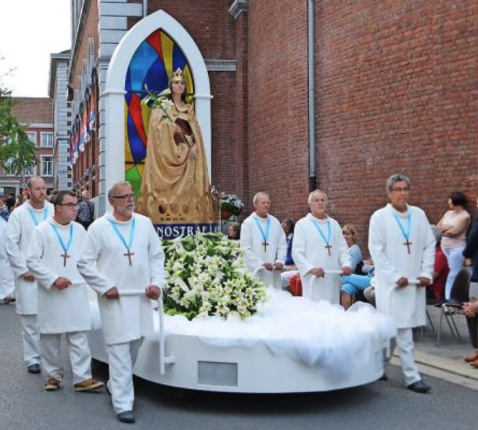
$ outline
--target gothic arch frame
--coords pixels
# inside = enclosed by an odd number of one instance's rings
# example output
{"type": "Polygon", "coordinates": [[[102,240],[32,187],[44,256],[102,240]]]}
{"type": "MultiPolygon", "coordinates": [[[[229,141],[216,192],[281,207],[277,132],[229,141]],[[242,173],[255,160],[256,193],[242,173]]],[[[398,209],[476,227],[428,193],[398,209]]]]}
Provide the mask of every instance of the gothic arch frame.
{"type": "Polygon", "coordinates": [[[104,162],[99,164],[104,168],[105,193],[113,183],[124,179],[125,169],[125,153],[124,149],[125,135],[125,126],[118,126],[118,117],[123,125],[124,111],[125,79],[130,62],[138,47],[150,34],[159,29],[163,30],[171,36],[178,43],[187,59],[193,73],[195,89],[195,109],[197,118],[203,133],[209,174],[211,178],[211,100],[210,83],[206,64],[198,47],[190,35],[180,23],[164,11],[160,10],[146,17],[140,21],[127,32],[116,48],[109,63],[106,77],[105,90],[102,95],[104,102],[105,115],[104,134],[105,141],[104,148],[104,162]],[[118,145],[122,145],[119,151],[118,145]]]}

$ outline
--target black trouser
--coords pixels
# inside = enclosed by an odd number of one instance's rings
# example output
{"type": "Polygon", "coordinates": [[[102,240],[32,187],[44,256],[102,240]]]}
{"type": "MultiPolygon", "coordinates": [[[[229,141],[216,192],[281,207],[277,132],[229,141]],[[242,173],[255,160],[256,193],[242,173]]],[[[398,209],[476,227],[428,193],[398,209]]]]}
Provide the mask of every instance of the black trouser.
{"type": "Polygon", "coordinates": [[[476,349],[478,348],[478,317],[466,317],[467,324],[469,333],[470,341],[473,347],[476,349]]]}

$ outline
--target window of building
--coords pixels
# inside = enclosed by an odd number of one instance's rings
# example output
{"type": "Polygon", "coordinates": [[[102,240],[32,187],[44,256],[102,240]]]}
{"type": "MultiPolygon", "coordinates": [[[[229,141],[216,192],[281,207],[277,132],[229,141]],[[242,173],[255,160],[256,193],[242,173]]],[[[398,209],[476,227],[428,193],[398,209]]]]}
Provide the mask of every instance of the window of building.
{"type": "Polygon", "coordinates": [[[5,171],[5,175],[8,176],[15,176],[15,173],[11,172],[10,169],[11,165],[13,162],[13,160],[7,160],[4,164],[5,171]]]}
{"type": "Polygon", "coordinates": [[[48,156],[44,156],[42,157],[41,158],[41,176],[49,177],[53,176],[53,157],[48,156]]]}
{"type": "Polygon", "coordinates": [[[25,169],[23,173],[25,177],[30,177],[35,175],[35,167],[37,166],[32,166],[30,167],[25,169]]]}
{"type": "Polygon", "coordinates": [[[42,132],[41,135],[41,147],[48,148],[52,148],[53,146],[53,133],[49,132],[42,132]]]}
{"type": "Polygon", "coordinates": [[[37,133],[35,132],[27,132],[26,134],[28,139],[35,144],[37,143],[37,133]]]}

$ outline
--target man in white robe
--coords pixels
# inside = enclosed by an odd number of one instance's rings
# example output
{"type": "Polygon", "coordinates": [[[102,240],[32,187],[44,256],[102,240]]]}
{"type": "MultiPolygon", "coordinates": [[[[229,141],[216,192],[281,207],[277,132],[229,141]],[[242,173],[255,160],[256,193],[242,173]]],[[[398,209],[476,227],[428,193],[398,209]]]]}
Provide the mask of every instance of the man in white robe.
{"type": "Polygon", "coordinates": [[[74,193],[70,191],[60,191],[55,198],[54,205],[55,212],[52,218],[41,224],[34,231],[29,247],[27,258],[27,266],[38,281],[38,313],[37,320],[40,337],[43,373],[46,379],[44,388],[49,391],[54,391],[60,388],[65,373],[61,363],[61,337],[64,332],[69,348],[69,356],[72,369],[74,387],[76,391],[90,391],[103,387],[103,383],[92,379],[91,366],[91,356],[86,332],[92,329],[86,281],[78,273],[77,264],[86,236],[83,226],[73,221],[77,217],[78,201],[74,193]]]}
{"type": "Polygon", "coordinates": [[[40,374],[40,350],[39,335],[37,329],[37,281],[26,265],[27,252],[31,237],[36,226],[53,215],[53,205],[47,201],[47,194],[44,180],[39,177],[31,177],[28,182],[26,191],[30,199],[14,210],[9,219],[7,231],[6,250],[14,276],[16,303],[16,312],[20,316],[24,354],[24,360],[29,373],[40,374]]]}
{"type": "Polygon", "coordinates": [[[402,368],[407,386],[410,390],[421,393],[427,393],[431,388],[422,381],[413,357],[414,346],[412,328],[426,325],[426,296],[425,287],[430,285],[434,266],[435,246],[435,239],[425,213],[419,208],[408,205],[410,181],[405,175],[397,174],[390,177],[387,182],[387,190],[390,204],[376,211],[371,217],[369,235],[369,250],[375,266],[376,302],[378,311],[392,318],[397,326],[396,345],[399,350],[402,368]],[[409,282],[413,280],[418,281],[418,285],[409,282]]]}
{"type": "Polygon", "coordinates": [[[160,241],[150,220],[142,215],[134,213],[134,196],[131,186],[128,182],[120,182],[113,185],[108,193],[109,201],[113,208],[113,213],[107,214],[97,220],[89,227],[82,256],[78,262],[79,272],[97,293],[109,363],[110,377],[107,386],[112,396],[113,407],[120,421],[130,423],[136,421],[133,411],[134,395],[132,371],[140,347],[145,336],[154,336],[153,311],[153,300],[159,299],[165,281],[164,266],[164,254],[160,241]],[[138,290],[139,296],[122,295],[122,291],[138,290]]]}
{"type": "Polygon", "coordinates": [[[340,289],[339,274],[326,274],[327,270],[341,271],[345,275],[352,274],[350,254],[339,223],[326,214],[327,202],[327,196],[322,190],[317,190],[310,193],[308,201],[311,213],[297,222],[294,233],[294,239],[292,249],[292,256],[301,276],[303,292],[303,296],[315,301],[324,300],[332,304],[340,304],[340,289]]]}
{"type": "Polygon", "coordinates": [[[6,244],[7,223],[0,215],[0,304],[7,304],[15,302],[14,294],[14,283],[13,272],[9,263],[5,248],[6,244]]]}
{"type": "Polygon", "coordinates": [[[273,216],[269,214],[270,206],[271,205],[269,195],[263,192],[259,192],[253,197],[254,213],[244,220],[241,227],[241,232],[240,245],[245,251],[245,258],[248,270],[267,285],[272,285],[278,289],[282,289],[281,272],[286,259],[287,247],[285,234],[279,221],[273,216]]]}

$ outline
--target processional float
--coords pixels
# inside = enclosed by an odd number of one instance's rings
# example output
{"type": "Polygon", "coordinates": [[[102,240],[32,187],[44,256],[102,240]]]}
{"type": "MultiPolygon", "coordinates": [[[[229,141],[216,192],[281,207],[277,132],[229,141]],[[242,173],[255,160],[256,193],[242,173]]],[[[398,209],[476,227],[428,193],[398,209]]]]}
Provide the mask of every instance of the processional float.
{"type": "MultiPolygon", "coordinates": [[[[362,347],[354,350],[358,353],[352,357],[346,346],[341,352],[339,340],[336,345],[337,350],[333,350],[334,343],[329,341],[327,353],[331,355],[331,360],[321,359],[312,364],[309,357],[294,353],[294,340],[290,338],[290,332],[281,337],[279,332],[273,338],[273,345],[259,333],[256,339],[225,338],[223,330],[218,334],[209,330],[197,331],[197,327],[189,333],[182,322],[178,331],[174,318],[164,314],[161,299],[155,317],[155,335],[144,340],[134,370],[135,375],[152,382],[173,387],[195,390],[221,392],[254,393],[284,393],[321,392],[358,386],[374,382],[384,374],[384,359],[389,353],[390,340],[394,330],[390,322],[376,314],[369,305],[359,305],[356,321],[362,318],[368,319],[364,327],[356,323],[347,336],[356,336],[361,339],[362,347]],[[337,357],[337,366],[330,363],[337,357]],[[374,324],[376,318],[382,319],[374,324]],[[281,348],[281,343],[287,347],[281,348]]],[[[89,333],[89,339],[92,356],[97,360],[108,363],[102,332],[99,328],[89,333]]],[[[317,311],[335,307],[336,314],[342,313],[344,318],[348,312],[354,312],[353,307],[345,313],[339,306],[319,303],[317,311]]],[[[302,320],[303,328],[314,321],[306,311],[302,320]]],[[[270,291],[271,296],[278,295],[277,299],[282,301],[287,293],[270,291]]],[[[120,295],[127,296],[145,294],[137,291],[123,291],[120,295]]],[[[287,326],[288,314],[283,313],[279,326],[287,326]]],[[[314,345],[301,345],[301,352],[316,349],[314,345]]],[[[331,338],[338,337],[344,333],[327,333],[331,338]]],[[[325,276],[336,275],[340,271],[327,271],[325,276]]],[[[308,301],[308,299],[291,297],[284,300],[295,300],[308,301]]],[[[246,330],[248,322],[246,320],[235,324],[243,324],[246,330]]],[[[314,335],[304,340],[314,342],[314,335]]],[[[325,332],[330,329],[326,325],[321,329],[325,332]]],[[[297,324],[297,319],[292,318],[291,324],[297,324]]],[[[96,318],[100,312],[95,308],[96,318]]],[[[237,335],[237,326],[234,331],[237,335]]]]}

